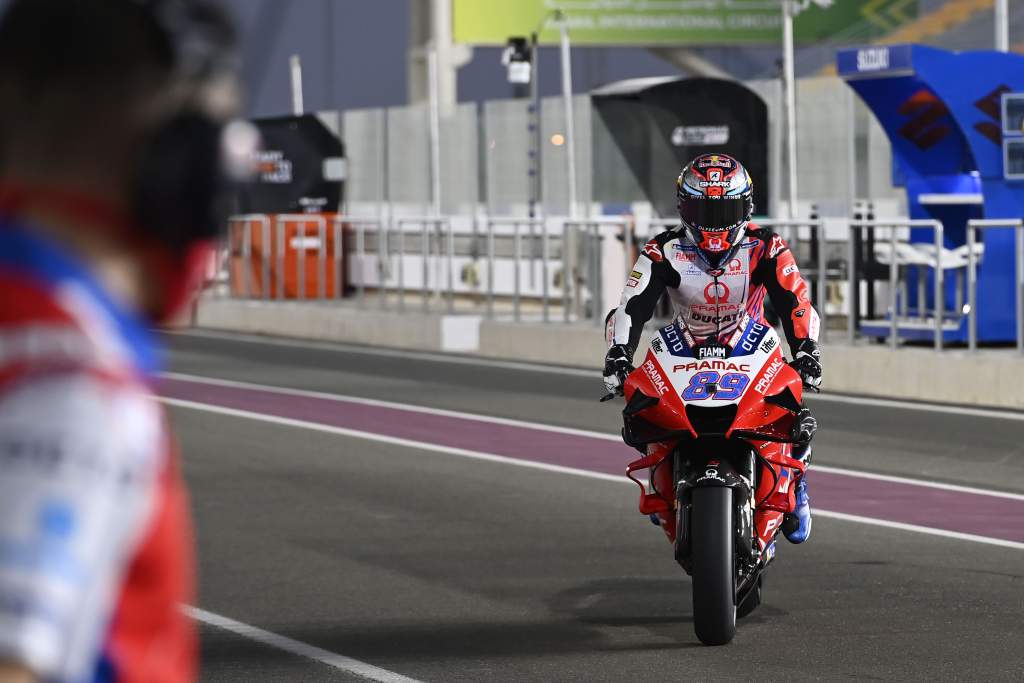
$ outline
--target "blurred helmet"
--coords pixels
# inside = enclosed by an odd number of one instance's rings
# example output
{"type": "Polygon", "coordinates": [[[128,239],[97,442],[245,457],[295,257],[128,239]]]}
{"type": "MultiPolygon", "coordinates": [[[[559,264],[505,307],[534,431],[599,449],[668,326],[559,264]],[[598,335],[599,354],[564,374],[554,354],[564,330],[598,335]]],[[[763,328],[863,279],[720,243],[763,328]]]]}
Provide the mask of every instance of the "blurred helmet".
{"type": "Polygon", "coordinates": [[[742,241],[753,210],[752,181],[746,169],[734,158],[721,154],[706,154],[698,157],[684,167],[677,179],[677,205],[683,228],[709,266],[717,268],[730,259],[742,241]]]}

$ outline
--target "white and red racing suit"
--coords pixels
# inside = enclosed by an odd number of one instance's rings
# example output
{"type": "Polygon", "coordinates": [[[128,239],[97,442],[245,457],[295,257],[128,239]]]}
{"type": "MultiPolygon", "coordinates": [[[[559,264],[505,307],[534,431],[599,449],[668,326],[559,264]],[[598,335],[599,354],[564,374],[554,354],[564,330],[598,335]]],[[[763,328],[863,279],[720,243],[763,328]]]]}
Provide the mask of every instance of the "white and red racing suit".
{"type": "Polygon", "coordinates": [[[694,336],[700,339],[718,336],[723,341],[734,332],[746,314],[757,322],[764,323],[764,297],[768,295],[780,317],[791,349],[796,349],[800,341],[807,339],[817,341],[820,323],[818,314],[811,305],[807,283],[802,277],[792,254],[780,235],[751,223],[744,238],[732,258],[718,269],[711,269],[698,253],[698,249],[682,230],[676,229],[663,232],[645,244],[630,274],[618,307],[612,310],[607,319],[606,338],[608,345],[624,345],[632,355],[636,348],[644,326],[652,317],[661,295],[667,290],[678,322],[683,322],[694,336]]]}
{"type": "Polygon", "coordinates": [[[181,609],[193,593],[192,543],[185,495],[162,410],[149,386],[156,370],[154,341],[144,322],[113,301],[82,264],[63,248],[7,220],[0,220],[0,660],[25,666],[46,682],[118,681],[156,683],[178,683],[195,679],[195,629],[181,609]]]}

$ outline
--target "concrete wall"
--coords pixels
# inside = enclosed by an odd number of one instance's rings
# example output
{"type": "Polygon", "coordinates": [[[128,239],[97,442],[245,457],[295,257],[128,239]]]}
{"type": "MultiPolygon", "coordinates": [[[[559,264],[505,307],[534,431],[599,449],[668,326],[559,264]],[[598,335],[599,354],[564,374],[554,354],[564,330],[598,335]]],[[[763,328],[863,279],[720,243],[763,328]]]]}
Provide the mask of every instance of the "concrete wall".
{"type": "MultiPolygon", "coordinates": [[[[485,357],[594,368],[597,378],[605,350],[602,328],[589,324],[578,325],[518,323],[485,320],[475,316],[365,311],[347,305],[304,303],[269,303],[220,299],[204,299],[197,308],[196,325],[204,328],[426,351],[470,353],[485,357]]],[[[959,350],[941,352],[912,348],[893,351],[887,347],[828,344],[823,351],[826,391],[898,399],[1024,409],[1024,359],[1012,350],[985,351],[972,354],[959,350]]],[[[645,347],[652,331],[648,329],[642,342],[645,347]]]]}

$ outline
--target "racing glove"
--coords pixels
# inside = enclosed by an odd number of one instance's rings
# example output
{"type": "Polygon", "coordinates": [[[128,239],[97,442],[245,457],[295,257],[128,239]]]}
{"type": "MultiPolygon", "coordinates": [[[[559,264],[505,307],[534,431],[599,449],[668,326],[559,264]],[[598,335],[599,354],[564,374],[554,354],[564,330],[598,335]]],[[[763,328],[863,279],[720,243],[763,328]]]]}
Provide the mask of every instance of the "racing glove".
{"type": "Polygon", "coordinates": [[[820,350],[816,342],[811,339],[804,339],[797,346],[791,366],[799,373],[805,385],[815,388],[820,387],[822,380],[822,368],[820,360],[820,350]]]}
{"type": "Polygon", "coordinates": [[[796,450],[805,450],[815,435],[817,428],[817,422],[815,418],[807,407],[801,407],[794,422],[791,439],[796,450]]]}
{"type": "Polygon", "coordinates": [[[609,393],[623,395],[623,386],[626,376],[633,371],[632,354],[626,345],[617,344],[610,347],[605,357],[604,384],[609,393]]]}

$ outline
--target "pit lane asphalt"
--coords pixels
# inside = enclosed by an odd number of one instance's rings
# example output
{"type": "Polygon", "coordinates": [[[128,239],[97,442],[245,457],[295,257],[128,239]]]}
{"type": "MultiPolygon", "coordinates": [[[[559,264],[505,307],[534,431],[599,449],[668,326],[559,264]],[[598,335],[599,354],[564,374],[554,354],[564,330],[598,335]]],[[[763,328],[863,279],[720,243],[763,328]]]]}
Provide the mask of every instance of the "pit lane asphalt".
{"type": "MultiPolygon", "coordinates": [[[[689,585],[659,531],[636,513],[635,487],[485,462],[188,409],[173,409],[195,508],[201,565],[201,608],[422,680],[648,680],[669,676],[711,680],[760,679],[1015,680],[1024,668],[1024,561],[1021,551],[819,518],[812,541],[801,548],[784,545],[767,577],[765,604],[741,625],[736,641],[724,649],[697,646],[689,611],[689,585]]],[[[600,380],[307,348],[173,335],[169,367],[172,371],[391,400],[612,432],[617,429],[617,408],[595,403],[600,380]]],[[[1024,488],[1019,422],[819,402],[814,406],[822,423],[816,462],[1015,490],[1024,488]]],[[[354,680],[327,667],[213,629],[203,628],[204,680],[354,680]]]]}

